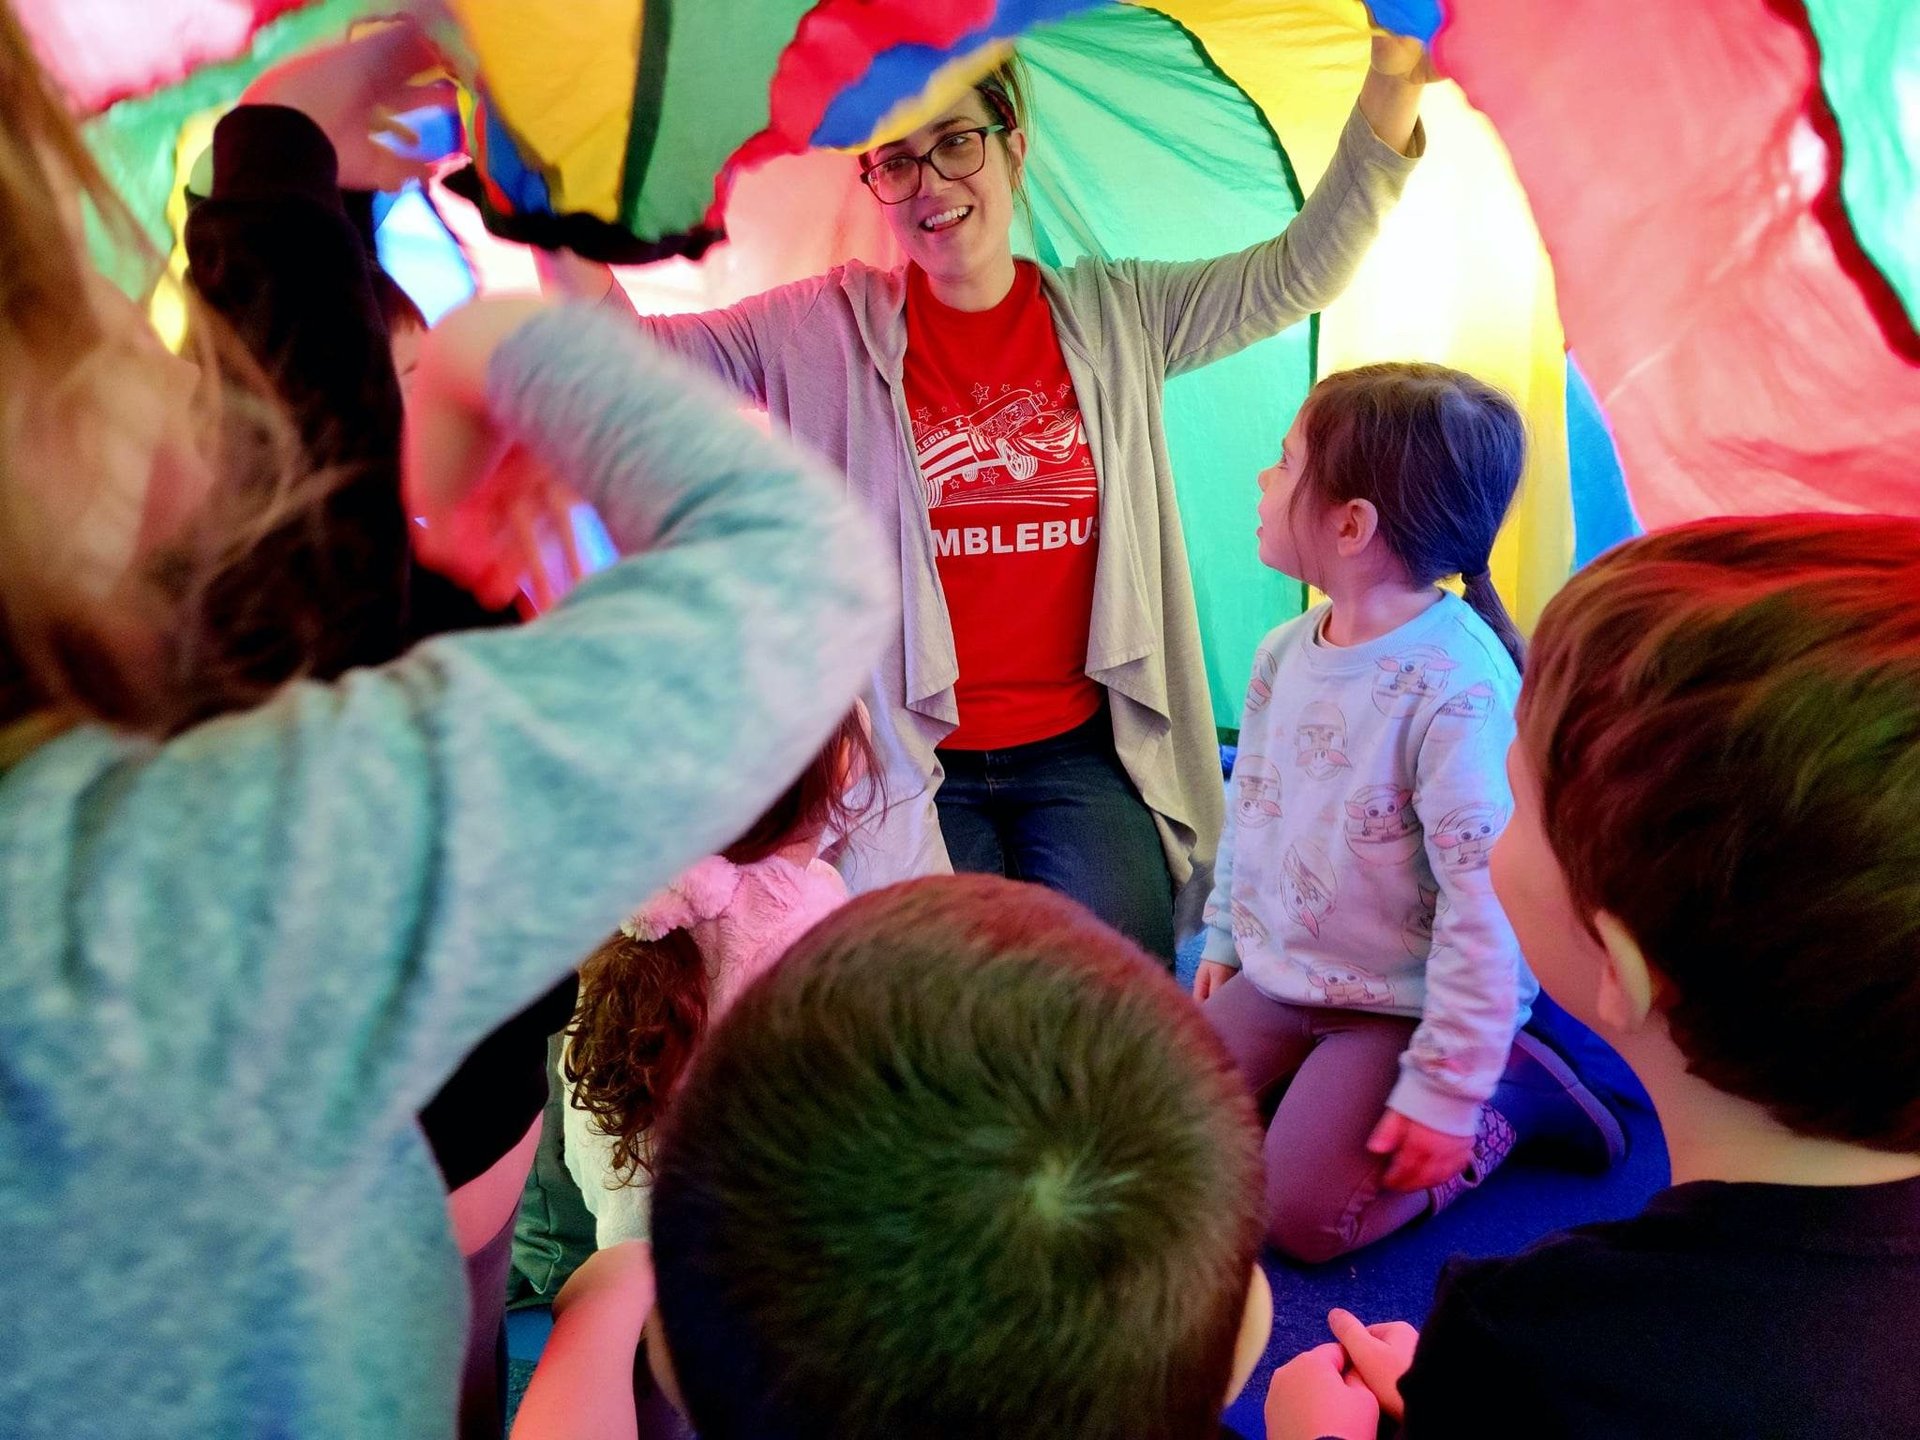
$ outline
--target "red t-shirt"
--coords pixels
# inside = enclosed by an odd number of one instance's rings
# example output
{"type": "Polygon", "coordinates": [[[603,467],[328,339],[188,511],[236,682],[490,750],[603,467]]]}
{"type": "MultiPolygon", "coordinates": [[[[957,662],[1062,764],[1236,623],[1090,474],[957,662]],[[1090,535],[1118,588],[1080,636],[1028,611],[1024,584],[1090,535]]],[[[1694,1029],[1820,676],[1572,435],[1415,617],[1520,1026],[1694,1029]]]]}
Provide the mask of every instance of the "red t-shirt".
{"type": "Polygon", "coordinates": [[[1085,674],[1097,554],[1098,482],[1080,411],[1035,265],[1021,261],[1012,292],[990,311],[963,313],[939,303],[919,267],[909,269],[904,383],[941,581],[957,648],[959,726],[942,745],[963,750],[1000,749],[1050,738],[1086,722],[1099,710],[1102,688],[1085,674]]]}

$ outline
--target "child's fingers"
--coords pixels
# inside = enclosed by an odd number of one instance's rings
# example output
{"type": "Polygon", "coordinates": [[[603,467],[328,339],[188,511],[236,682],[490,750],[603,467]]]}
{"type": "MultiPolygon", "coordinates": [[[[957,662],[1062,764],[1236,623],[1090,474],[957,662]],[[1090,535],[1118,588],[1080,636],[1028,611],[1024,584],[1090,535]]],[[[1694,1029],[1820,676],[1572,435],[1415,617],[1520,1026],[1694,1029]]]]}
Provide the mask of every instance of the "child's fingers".
{"type": "Polygon", "coordinates": [[[1407,1123],[1404,1117],[1391,1109],[1384,1113],[1369,1137],[1366,1146],[1369,1153],[1376,1155],[1388,1155],[1396,1152],[1405,1136],[1407,1123]]]}
{"type": "Polygon", "coordinates": [[[1364,1326],[1358,1318],[1343,1309],[1334,1309],[1328,1316],[1329,1327],[1350,1359],[1353,1371],[1376,1397],[1385,1411],[1397,1419],[1405,1412],[1398,1385],[1410,1362],[1418,1332],[1404,1322],[1390,1322],[1370,1327],[1364,1326]]]}
{"type": "Polygon", "coordinates": [[[1364,1349],[1372,1338],[1366,1326],[1353,1313],[1341,1308],[1334,1308],[1327,1316],[1330,1331],[1350,1357],[1355,1357],[1356,1345],[1364,1349]]]}
{"type": "Polygon", "coordinates": [[[1397,1349],[1404,1349],[1410,1352],[1413,1346],[1417,1342],[1419,1333],[1416,1327],[1405,1321],[1390,1321],[1367,1326],[1367,1333],[1384,1344],[1397,1349]]]}

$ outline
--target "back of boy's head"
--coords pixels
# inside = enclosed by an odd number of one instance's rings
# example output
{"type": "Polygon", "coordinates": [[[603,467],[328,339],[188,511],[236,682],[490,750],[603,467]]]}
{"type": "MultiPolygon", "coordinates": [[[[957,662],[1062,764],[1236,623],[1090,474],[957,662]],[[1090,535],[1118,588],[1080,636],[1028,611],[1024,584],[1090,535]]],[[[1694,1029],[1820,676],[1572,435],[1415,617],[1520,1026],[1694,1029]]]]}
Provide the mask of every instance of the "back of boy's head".
{"type": "Polygon", "coordinates": [[[1372,502],[1378,514],[1379,536],[1418,586],[1461,575],[1467,600],[1499,637],[1519,666],[1524,660],[1524,642],[1492,583],[1490,569],[1493,546],[1516,493],[1525,464],[1526,426],[1512,400],[1497,388],[1463,372],[1433,364],[1392,361],[1329,374],[1313,388],[1303,412],[1307,472],[1297,493],[1331,504],[1359,498],[1372,502]]]}
{"type": "Polygon", "coordinates": [[[1627,543],[1579,573],[1544,612],[1519,708],[1520,745],[1542,783],[1543,822],[1580,913],[1609,912],[1627,927],[1664,983],[1658,1001],[1690,1071],[1717,1088],[1760,1104],[1796,1132],[1904,1154],[1920,1147],[1920,519],[1866,516],[1804,515],[1700,522],[1627,543]]]}
{"type": "Polygon", "coordinates": [[[968,1435],[1106,1440],[1183,1440],[1216,1434],[1262,1227],[1260,1131],[1245,1087],[1197,1010],[1140,951],[1070,901],[1040,889],[984,876],[915,881],[857,899],[817,927],[746,994],[705,1044],[664,1124],[653,1211],[661,1322],[692,1423],[706,1440],[907,1440],[968,1435]]]}

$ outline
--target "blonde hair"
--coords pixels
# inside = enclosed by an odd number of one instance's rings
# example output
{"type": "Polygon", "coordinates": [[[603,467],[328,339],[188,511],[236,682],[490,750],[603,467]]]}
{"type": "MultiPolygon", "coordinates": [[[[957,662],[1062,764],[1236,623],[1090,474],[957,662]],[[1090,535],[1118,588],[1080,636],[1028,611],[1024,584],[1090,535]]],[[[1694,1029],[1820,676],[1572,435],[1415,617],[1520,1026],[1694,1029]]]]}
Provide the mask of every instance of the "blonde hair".
{"type": "Polygon", "coordinates": [[[136,310],[115,294],[85,257],[83,211],[89,211],[106,243],[160,271],[159,261],[97,167],[8,2],[0,0],[0,766],[67,725],[90,719],[164,735],[210,713],[260,698],[226,679],[236,673],[202,607],[214,581],[263,536],[314,504],[328,482],[305,474],[294,430],[257,368],[225,327],[188,301],[193,322],[185,359],[168,355],[136,310]],[[155,546],[151,502],[168,483],[180,486],[187,515],[155,546]]]}

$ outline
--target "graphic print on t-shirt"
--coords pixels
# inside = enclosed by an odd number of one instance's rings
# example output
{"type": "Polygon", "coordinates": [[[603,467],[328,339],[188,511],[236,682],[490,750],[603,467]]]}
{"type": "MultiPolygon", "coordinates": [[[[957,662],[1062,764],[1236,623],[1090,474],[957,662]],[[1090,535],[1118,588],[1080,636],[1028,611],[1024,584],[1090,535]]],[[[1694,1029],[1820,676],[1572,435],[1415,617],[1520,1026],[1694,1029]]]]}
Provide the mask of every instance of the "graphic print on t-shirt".
{"type": "Polygon", "coordinates": [[[1085,674],[1098,548],[1099,485],[1083,416],[1036,267],[1022,263],[1008,297],[988,311],[968,312],[942,306],[917,268],[908,276],[908,343],[902,378],[933,553],[954,639],[958,727],[942,744],[953,749],[1003,749],[1056,736],[1092,718],[1102,702],[1102,688],[1085,674]]]}
{"type": "MultiPolygon", "coordinates": [[[[1028,504],[1065,508],[1097,497],[1097,482],[1080,412],[1070,390],[1059,400],[1024,386],[988,400],[971,412],[916,431],[916,450],[930,510],[1018,499],[1028,504]]],[[[985,389],[976,385],[976,399],[985,389]]]]}

